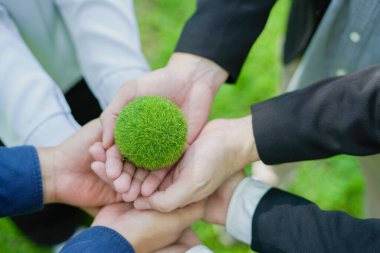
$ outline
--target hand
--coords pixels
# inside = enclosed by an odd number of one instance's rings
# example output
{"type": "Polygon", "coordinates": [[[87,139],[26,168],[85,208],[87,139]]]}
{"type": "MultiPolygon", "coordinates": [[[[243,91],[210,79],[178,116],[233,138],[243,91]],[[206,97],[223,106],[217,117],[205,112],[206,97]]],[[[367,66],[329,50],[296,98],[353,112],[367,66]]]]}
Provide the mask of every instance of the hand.
{"type": "Polygon", "coordinates": [[[242,169],[245,165],[259,159],[257,153],[252,130],[251,116],[233,120],[226,120],[220,119],[212,121],[206,125],[197,139],[188,149],[179,163],[176,167],[165,179],[160,187],[161,189],[149,197],[140,197],[134,202],[136,209],[153,209],[165,212],[169,212],[177,208],[203,199],[211,194],[229,177],[242,169]]]}
{"type": "MultiPolygon", "coordinates": [[[[43,180],[44,199],[45,203],[52,203],[57,202],[82,207],[100,207],[121,200],[120,196],[107,184],[98,178],[92,171],[90,167],[93,160],[88,150],[91,145],[101,139],[102,130],[101,125],[99,120],[94,120],[83,127],[76,133],[60,145],[54,148],[46,148],[38,149],[43,180]]],[[[101,157],[96,158],[101,159],[101,157]]]]}
{"type": "Polygon", "coordinates": [[[156,251],[153,252],[156,253],[183,253],[187,252],[191,248],[201,244],[201,242],[198,237],[194,232],[192,229],[188,228],[182,233],[180,237],[176,242],[171,245],[156,251]]]}
{"type": "Polygon", "coordinates": [[[165,97],[171,100],[179,106],[183,112],[189,124],[189,131],[187,140],[188,144],[192,143],[206,122],[209,114],[210,108],[216,92],[220,86],[227,78],[227,72],[211,61],[201,57],[184,53],[174,53],[167,66],[128,83],[123,86],[111,103],[101,115],[101,120],[103,128],[103,147],[105,148],[107,157],[105,165],[107,177],[114,182],[114,186],[117,191],[123,194],[124,201],[134,201],[140,193],[144,196],[149,196],[155,191],[169,170],[170,168],[149,173],[141,169],[137,169],[131,164],[127,162],[123,164],[122,157],[114,144],[114,129],[116,118],[125,105],[137,97],[149,95],[156,95],[165,97]]]}
{"type": "Polygon", "coordinates": [[[115,204],[104,207],[98,214],[93,222],[92,226],[106,226],[116,231],[128,240],[135,250],[137,252],[145,253],[157,250],[172,244],[177,241],[182,234],[184,230],[197,220],[202,218],[204,214],[204,203],[199,202],[182,209],[178,209],[170,213],[166,214],[151,210],[147,211],[141,211],[134,209],[132,204],[124,203],[115,204]]]}
{"type": "Polygon", "coordinates": [[[209,223],[216,224],[223,226],[225,226],[229,204],[233,194],[236,188],[245,177],[245,175],[242,170],[228,179],[218,188],[216,192],[209,196],[205,204],[205,213],[204,220],[209,223]]]}

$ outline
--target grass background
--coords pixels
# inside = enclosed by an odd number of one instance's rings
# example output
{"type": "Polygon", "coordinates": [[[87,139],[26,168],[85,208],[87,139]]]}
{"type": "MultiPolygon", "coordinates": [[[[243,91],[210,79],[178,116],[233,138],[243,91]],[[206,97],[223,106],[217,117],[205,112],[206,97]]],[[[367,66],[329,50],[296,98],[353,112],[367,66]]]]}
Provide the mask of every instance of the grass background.
{"type": "MultiPolygon", "coordinates": [[[[274,96],[279,93],[281,80],[281,55],[288,12],[291,0],[279,0],[271,14],[267,26],[252,50],[236,85],[224,85],[218,93],[212,109],[210,118],[225,117],[237,117],[249,114],[249,105],[274,96]]],[[[363,212],[363,202],[362,197],[364,189],[363,179],[359,169],[359,165],[356,158],[345,156],[340,156],[329,159],[302,163],[289,187],[290,191],[314,201],[319,204],[321,208],[328,210],[336,209],[346,211],[352,215],[362,218],[363,212]]],[[[161,0],[140,0],[135,2],[141,33],[141,37],[144,51],[152,67],[156,68],[164,66],[174,49],[182,28],[187,18],[191,15],[195,8],[195,1],[161,0]]],[[[0,222],[0,253],[14,252],[21,253],[37,253],[51,252],[47,249],[39,247],[25,239],[7,218],[2,218],[0,222]]],[[[230,240],[222,229],[218,227],[199,222],[193,226],[197,233],[205,244],[216,252],[250,252],[248,247],[230,240]]]]}

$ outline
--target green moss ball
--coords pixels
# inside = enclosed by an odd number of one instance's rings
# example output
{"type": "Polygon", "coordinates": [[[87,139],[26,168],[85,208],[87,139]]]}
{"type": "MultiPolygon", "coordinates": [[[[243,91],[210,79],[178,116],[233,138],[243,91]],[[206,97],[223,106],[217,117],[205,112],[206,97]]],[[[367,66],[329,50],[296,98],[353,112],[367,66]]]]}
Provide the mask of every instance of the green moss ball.
{"type": "Polygon", "coordinates": [[[187,130],[188,129],[186,120],[180,109],[172,102],[164,98],[157,96],[144,96],[134,100],[124,107],[117,119],[115,129],[115,142],[122,155],[136,166],[151,170],[155,170],[164,168],[173,164],[180,158],[184,150],[186,144],[187,130]]]}

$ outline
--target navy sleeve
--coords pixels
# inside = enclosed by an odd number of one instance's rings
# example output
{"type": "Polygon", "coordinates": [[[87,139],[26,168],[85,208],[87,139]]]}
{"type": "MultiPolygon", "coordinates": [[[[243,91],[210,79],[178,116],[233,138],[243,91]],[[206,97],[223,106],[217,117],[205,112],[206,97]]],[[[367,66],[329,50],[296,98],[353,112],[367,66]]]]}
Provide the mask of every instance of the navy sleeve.
{"type": "Polygon", "coordinates": [[[36,149],[34,147],[26,146],[21,147],[9,148],[0,147],[0,217],[34,212],[43,208],[43,191],[42,180],[38,156],[36,149]]]}
{"type": "Polygon", "coordinates": [[[133,248],[127,240],[115,231],[109,228],[101,226],[97,226],[90,228],[72,238],[64,247],[60,253],[116,253],[120,252],[127,253],[133,253],[135,252],[133,248]]]}

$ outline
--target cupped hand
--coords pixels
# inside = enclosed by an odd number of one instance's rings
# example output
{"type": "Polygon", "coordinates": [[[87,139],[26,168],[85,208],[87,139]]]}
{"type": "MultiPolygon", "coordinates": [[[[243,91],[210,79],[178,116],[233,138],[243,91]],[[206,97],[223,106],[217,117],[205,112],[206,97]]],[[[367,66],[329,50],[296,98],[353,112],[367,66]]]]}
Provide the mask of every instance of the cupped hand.
{"type": "MultiPolygon", "coordinates": [[[[96,142],[101,140],[102,128],[99,120],[94,120],[83,127],[63,143],[55,148],[38,149],[40,160],[43,179],[44,199],[46,203],[58,202],[85,208],[90,207],[101,207],[107,204],[116,202],[121,200],[120,195],[111,187],[97,176],[91,169],[91,164],[94,160],[88,150],[96,142]]],[[[103,157],[97,157],[99,160],[103,157]]]]}
{"type": "Polygon", "coordinates": [[[98,214],[93,222],[92,226],[106,226],[116,231],[129,241],[130,244],[132,245],[136,252],[142,252],[140,253],[150,252],[167,247],[178,241],[188,227],[197,220],[202,218],[204,214],[204,203],[200,202],[181,209],[178,209],[170,213],[161,213],[153,210],[141,211],[134,209],[132,204],[128,203],[122,203],[110,205],[103,208],[98,214]]]}
{"type": "Polygon", "coordinates": [[[114,128],[117,117],[125,105],[126,105],[134,99],[142,96],[153,95],[164,97],[172,101],[179,106],[187,119],[189,132],[188,133],[187,143],[191,144],[199,133],[207,120],[212,102],[216,92],[221,84],[227,79],[227,73],[220,67],[211,61],[201,57],[184,53],[174,53],[167,66],[152,72],[135,80],[124,84],[110,104],[100,116],[103,128],[103,136],[102,145],[106,152],[106,159],[105,166],[107,179],[116,184],[115,188],[118,192],[123,193],[124,201],[134,201],[140,193],[144,196],[149,196],[155,191],[166,175],[170,168],[148,173],[142,169],[136,168],[131,164],[123,160],[121,155],[114,144],[114,128]]]}
{"type": "Polygon", "coordinates": [[[165,178],[160,187],[161,189],[148,197],[140,197],[133,203],[137,209],[153,209],[165,212],[169,212],[177,208],[182,207],[205,198],[213,193],[225,180],[251,162],[258,159],[252,129],[251,117],[249,116],[244,118],[231,120],[220,119],[212,121],[206,125],[199,136],[187,150],[183,157],[174,170],[165,178]]]}

